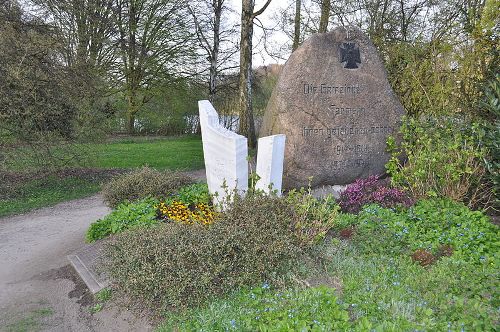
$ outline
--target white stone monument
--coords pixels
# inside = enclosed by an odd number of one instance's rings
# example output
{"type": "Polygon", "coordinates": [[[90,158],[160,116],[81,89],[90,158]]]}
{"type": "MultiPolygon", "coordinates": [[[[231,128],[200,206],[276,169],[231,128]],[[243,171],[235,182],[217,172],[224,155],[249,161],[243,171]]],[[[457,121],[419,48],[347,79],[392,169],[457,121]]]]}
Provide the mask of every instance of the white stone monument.
{"type": "Polygon", "coordinates": [[[285,144],[286,136],[282,134],[281,134],[259,138],[258,143],[258,151],[257,158],[256,173],[260,178],[256,184],[256,189],[262,190],[268,194],[272,191],[276,191],[277,196],[281,194],[283,167],[285,144]]]}
{"type": "Polygon", "coordinates": [[[227,129],[220,125],[218,114],[209,101],[205,100],[198,101],[205,164],[207,181],[209,192],[216,195],[214,204],[220,204],[224,205],[227,194],[231,194],[235,189],[241,196],[248,190],[248,163],[247,158],[248,154],[247,143],[247,138],[237,134],[227,129]]]}
{"type": "MultiPolygon", "coordinates": [[[[227,129],[220,125],[218,114],[208,100],[198,101],[207,182],[210,194],[215,195],[214,203],[223,209],[228,195],[232,194],[234,190],[242,196],[248,189],[248,160],[247,138],[227,129]]],[[[256,189],[260,189],[267,193],[271,190],[276,191],[279,196],[281,192],[285,139],[285,135],[274,135],[258,139],[258,150],[256,172],[260,178],[256,185],[256,189]]]]}

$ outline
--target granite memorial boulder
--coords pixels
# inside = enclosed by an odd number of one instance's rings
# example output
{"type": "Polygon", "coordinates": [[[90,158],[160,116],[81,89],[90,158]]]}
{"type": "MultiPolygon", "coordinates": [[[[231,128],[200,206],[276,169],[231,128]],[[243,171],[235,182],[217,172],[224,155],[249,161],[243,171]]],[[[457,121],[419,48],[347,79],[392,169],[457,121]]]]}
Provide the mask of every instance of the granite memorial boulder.
{"type": "Polygon", "coordinates": [[[288,189],[307,185],[312,176],[312,186],[348,184],[361,177],[384,173],[389,156],[386,150],[386,138],[397,133],[404,110],[389,84],[386,71],[376,49],[368,37],[355,27],[340,27],[327,33],[313,35],[294,51],[284,66],[265,112],[260,136],[285,134],[287,138],[284,161],[283,188],[288,189]]]}

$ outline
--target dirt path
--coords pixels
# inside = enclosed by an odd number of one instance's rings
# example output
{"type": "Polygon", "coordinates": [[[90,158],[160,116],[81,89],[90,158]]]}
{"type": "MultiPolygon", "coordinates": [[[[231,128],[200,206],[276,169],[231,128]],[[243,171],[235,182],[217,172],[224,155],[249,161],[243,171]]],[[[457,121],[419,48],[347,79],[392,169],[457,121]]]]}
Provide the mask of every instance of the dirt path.
{"type": "Polygon", "coordinates": [[[87,198],[61,203],[53,207],[40,209],[27,214],[0,219],[0,331],[21,331],[25,330],[60,331],[146,331],[151,329],[146,321],[136,318],[129,312],[105,307],[101,312],[90,314],[91,296],[68,263],[66,256],[84,245],[84,234],[90,223],[106,215],[109,211],[98,195],[87,198]]]}

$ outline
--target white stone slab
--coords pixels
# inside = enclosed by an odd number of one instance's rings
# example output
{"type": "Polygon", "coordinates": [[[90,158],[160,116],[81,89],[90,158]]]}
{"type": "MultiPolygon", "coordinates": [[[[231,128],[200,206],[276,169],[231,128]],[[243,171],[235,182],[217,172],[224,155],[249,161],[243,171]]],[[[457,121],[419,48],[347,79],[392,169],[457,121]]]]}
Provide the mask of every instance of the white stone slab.
{"type": "Polygon", "coordinates": [[[232,193],[235,189],[240,195],[244,195],[248,188],[248,163],[247,159],[248,153],[247,142],[247,138],[224,128],[219,122],[219,118],[216,111],[208,100],[202,100],[198,102],[205,164],[207,181],[208,187],[211,194],[216,195],[215,204],[223,204],[228,193],[232,193]],[[225,183],[228,189],[223,189],[225,183]]]}
{"type": "Polygon", "coordinates": [[[276,191],[279,196],[281,194],[283,167],[285,144],[286,136],[281,134],[259,138],[258,143],[258,151],[257,158],[256,173],[260,178],[256,184],[256,189],[262,190],[269,194],[271,190],[276,191]]]}

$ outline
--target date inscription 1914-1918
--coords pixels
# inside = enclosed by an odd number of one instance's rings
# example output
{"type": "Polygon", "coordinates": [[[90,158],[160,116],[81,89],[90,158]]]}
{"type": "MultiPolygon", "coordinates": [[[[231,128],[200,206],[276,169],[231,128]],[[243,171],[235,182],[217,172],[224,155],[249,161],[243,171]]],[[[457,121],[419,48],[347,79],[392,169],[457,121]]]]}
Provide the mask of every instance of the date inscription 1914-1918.
{"type": "Polygon", "coordinates": [[[358,68],[357,63],[361,63],[360,52],[359,47],[357,47],[355,43],[351,42],[344,42],[340,48],[340,61],[341,63],[346,62],[344,68],[353,69],[354,69],[358,68]]]}

